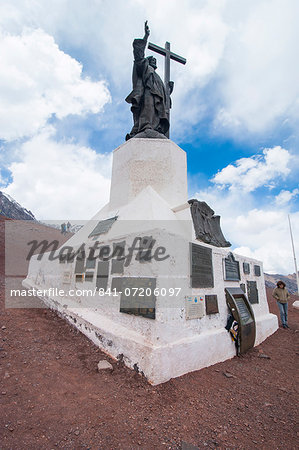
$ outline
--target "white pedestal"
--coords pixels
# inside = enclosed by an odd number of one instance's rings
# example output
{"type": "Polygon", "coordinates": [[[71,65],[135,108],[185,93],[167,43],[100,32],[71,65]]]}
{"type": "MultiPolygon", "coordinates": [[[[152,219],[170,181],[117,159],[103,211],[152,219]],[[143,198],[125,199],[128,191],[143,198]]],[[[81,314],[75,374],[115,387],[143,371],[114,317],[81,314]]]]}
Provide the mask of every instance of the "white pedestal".
{"type": "Polygon", "coordinates": [[[187,201],[187,173],[186,154],[183,150],[170,140],[166,139],[131,139],[113,151],[113,162],[110,199],[110,208],[113,209],[129,203],[134,198],[146,187],[150,186],[168,203],[171,208],[182,204],[187,201]]]}
{"type": "Polygon", "coordinates": [[[107,353],[115,358],[122,358],[127,367],[136,368],[153,384],[159,384],[170,379],[235,356],[235,348],[225,328],[228,312],[225,296],[225,287],[237,287],[248,281],[256,281],[259,294],[259,303],[253,306],[257,330],[255,346],[277,329],[277,317],[269,313],[261,262],[235,255],[241,267],[245,261],[251,265],[250,274],[241,273],[241,280],[233,281],[224,281],[223,261],[230,250],[211,246],[192,239],[192,222],[189,208],[175,208],[187,201],[187,177],[185,152],[169,140],[141,139],[132,139],[114,151],[110,202],[89,222],[64,245],[77,248],[82,245],[87,249],[93,246],[96,239],[101,246],[105,245],[112,249],[120,242],[125,242],[126,253],[138,237],[151,236],[155,242],[155,247],[164,247],[168,256],[162,261],[141,262],[133,258],[129,265],[125,266],[121,275],[113,270],[113,262],[109,261],[107,274],[107,289],[112,289],[116,278],[154,278],[157,290],[155,301],[155,319],[120,312],[121,294],[113,296],[106,294],[100,297],[95,289],[97,268],[84,268],[81,280],[76,279],[75,262],[61,263],[57,260],[49,261],[45,255],[40,262],[35,255],[31,258],[28,275],[23,286],[48,291],[39,295],[51,308],[55,309],[107,353]],[[190,245],[192,241],[211,250],[214,285],[208,288],[191,288],[190,245]],[[187,296],[195,296],[201,299],[202,313],[199,317],[188,320],[186,301],[187,296]],[[116,215],[117,219],[106,234],[93,237],[92,232],[99,221],[108,219],[116,215]],[[217,295],[219,312],[211,315],[206,314],[205,295],[217,295]],[[48,289],[56,287],[77,294],[60,297],[48,289]],[[77,292],[90,289],[95,293],[91,299],[77,292]],[[254,267],[257,263],[261,268],[261,276],[254,276],[254,267]],[[85,278],[86,272],[93,275],[92,282],[85,278]],[[178,295],[170,295],[171,289],[179,289],[178,295]]]}

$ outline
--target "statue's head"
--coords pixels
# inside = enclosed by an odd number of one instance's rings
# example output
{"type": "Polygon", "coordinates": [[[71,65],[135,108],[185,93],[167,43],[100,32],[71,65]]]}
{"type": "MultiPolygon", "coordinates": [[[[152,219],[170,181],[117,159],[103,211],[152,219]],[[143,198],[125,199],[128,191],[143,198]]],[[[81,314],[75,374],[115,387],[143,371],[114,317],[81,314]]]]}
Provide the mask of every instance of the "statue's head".
{"type": "Polygon", "coordinates": [[[155,69],[157,68],[157,62],[155,57],[151,56],[147,57],[147,58],[149,62],[149,65],[155,69]]]}

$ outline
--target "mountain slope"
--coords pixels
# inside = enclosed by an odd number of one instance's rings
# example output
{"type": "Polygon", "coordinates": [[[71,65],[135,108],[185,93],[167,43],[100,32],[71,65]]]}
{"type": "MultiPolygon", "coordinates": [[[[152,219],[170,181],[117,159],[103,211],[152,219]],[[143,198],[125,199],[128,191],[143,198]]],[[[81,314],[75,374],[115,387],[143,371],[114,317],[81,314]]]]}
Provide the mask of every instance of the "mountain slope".
{"type": "Polygon", "coordinates": [[[294,294],[297,293],[297,288],[296,277],[295,273],[287,275],[275,274],[270,274],[264,273],[266,287],[275,289],[277,283],[279,280],[283,281],[286,285],[286,287],[290,293],[294,294]]]}
{"type": "Polygon", "coordinates": [[[4,193],[0,191],[0,215],[4,216],[8,218],[20,220],[36,220],[32,212],[31,211],[24,208],[7,194],[4,194],[4,193]]]}

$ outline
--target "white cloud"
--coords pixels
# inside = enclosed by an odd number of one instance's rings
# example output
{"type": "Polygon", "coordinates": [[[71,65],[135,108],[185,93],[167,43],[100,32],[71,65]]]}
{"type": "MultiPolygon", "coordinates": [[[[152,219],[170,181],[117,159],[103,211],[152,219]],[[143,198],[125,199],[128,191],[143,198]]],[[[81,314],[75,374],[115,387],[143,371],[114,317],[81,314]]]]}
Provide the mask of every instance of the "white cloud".
{"type": "Polygon", "coordinates": [[[294,189],[293,191],[283,190],[275,197],[275,201],[276,205],[280,206],[284,205],[288,203],[299,194],[299,189],[294,189]]]}
{"type": "Polygon", "coordinates": [[[224,168],[213,177],[212,181],[220,186],[228,186],[232,189],[241,189],[247,192],[253,191],[259,187],[264,186],[271,182],[273,186],[277,180],[287,176],[290,172],[288,165],[291,159],[289,151],[278,146],[277,146],[263,150],[263,156],[259,155],[246,158],[242,158],[236,161],[235,164],[230,164],[224,168]]]}
{"type": "MultiPolygon", "coordinates": [[[[234,251],[245,256],[252,257],[262,261],[266,272],[286,274],[295,272],[288,221],[287,211],[283,210],[279,211],[273,210],[268,211],[255,209],[237,217],[234,231],[241,246],[235,248],[234,251]],[[242,243],[242,236],[244,245],[242,243]]],[[[299,212],[291,215],[294,236],[299,234],[299,212]]],[[[297,254],[299,253],[299,242],[295,242],[297,254]]]]}
{"type": "Polygon", "coordinates": [[[223,103],[219,110],[216,122],[216,127],[223,126],[229,132],[238,133],[242,130],[252,133],[262,132],[289,118],[294,119],[298,122],[299,114],[298,102],[299,94],[299,64],[298,59],[295,55],[299,53],[299,30],[297,24],[297,18],[299,14],[299,4],[297,0],[285,0],[282,5],[281,0],[264,1],[260,0],[248,2],[230,2],[234,21],[231,25],[231,32],[227,41],[224,56],[219,87],[223,103]]]}
{"type": "Polygon", "coordinates": [[[55,142],[54,137],[55,129],[48,127],[22,145],[19,150],[19,161],[11,164],[10,168],[13,179],[12,183],[4,190],[23,206],[29,208],[38,219],[88,219],[102,207],[109,199],[111,163],[112,159],[111,154],[102,155],[89,148],[65,142],[55,142]]]}
{"type": "MultiPolygon", "coordinates": [[[[262,207],[259,198],[252,193],[257,187],[266,186],[289,174],[290,153],[278,146],[271,149],[265,149],[262,156],[241,159],[221,170],[212,180],[215,184],[208,188],[197,192],[194,196],[207,202],[217,215],[221,216],[222,229],[226,239],[233,243],[234,252],[263,261],[265,271],[286,274],[294,272],[292,251],[289,230],[288,219],[290,200],[299,194],[298,188],[292,191],[282,190],[278,196],[268,197],[268,203],[262,207]]],[[[291,214],[294,236],[299,236],[299,212],[291,214]]],[[[299,253],[299,239],[295,242],[297,255],[299,253]]],[[[265,199],[261,200],[265,203],[265,199]]]]}
{"type": "Polygon", "coordinates": [[[59,49],[52,37],[40,29],[36,30],[28,29],[20,35],[13,35],[5,33],[0,34],[1,71],[0,76],[0,139],[11,140],[34,134],[42,127],[53,114],[60,119],[71,114],[83,115],[87,113],[98,113],[110,99],[109,91],[103,81],[93,82],[89,79],[82,77],[82,66],[74,59],[59,49]]]}

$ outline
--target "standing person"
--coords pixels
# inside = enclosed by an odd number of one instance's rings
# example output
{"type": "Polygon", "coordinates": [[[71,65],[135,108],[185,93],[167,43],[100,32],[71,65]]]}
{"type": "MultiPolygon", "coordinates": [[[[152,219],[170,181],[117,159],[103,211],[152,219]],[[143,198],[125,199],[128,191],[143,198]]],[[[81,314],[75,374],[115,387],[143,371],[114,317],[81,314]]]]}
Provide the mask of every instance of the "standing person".
{"type": "Polygon", "coordinates": [[[279,281],[277,282],[277,286],[273,291],[272,297],[276,299],[278,307],[279,307],[280,315],[283,328],[289,328],[287,321],[288,307],[288,300],[290,297],[290,295],[288,291],[284,282],[283,281],[279,281]]]}

